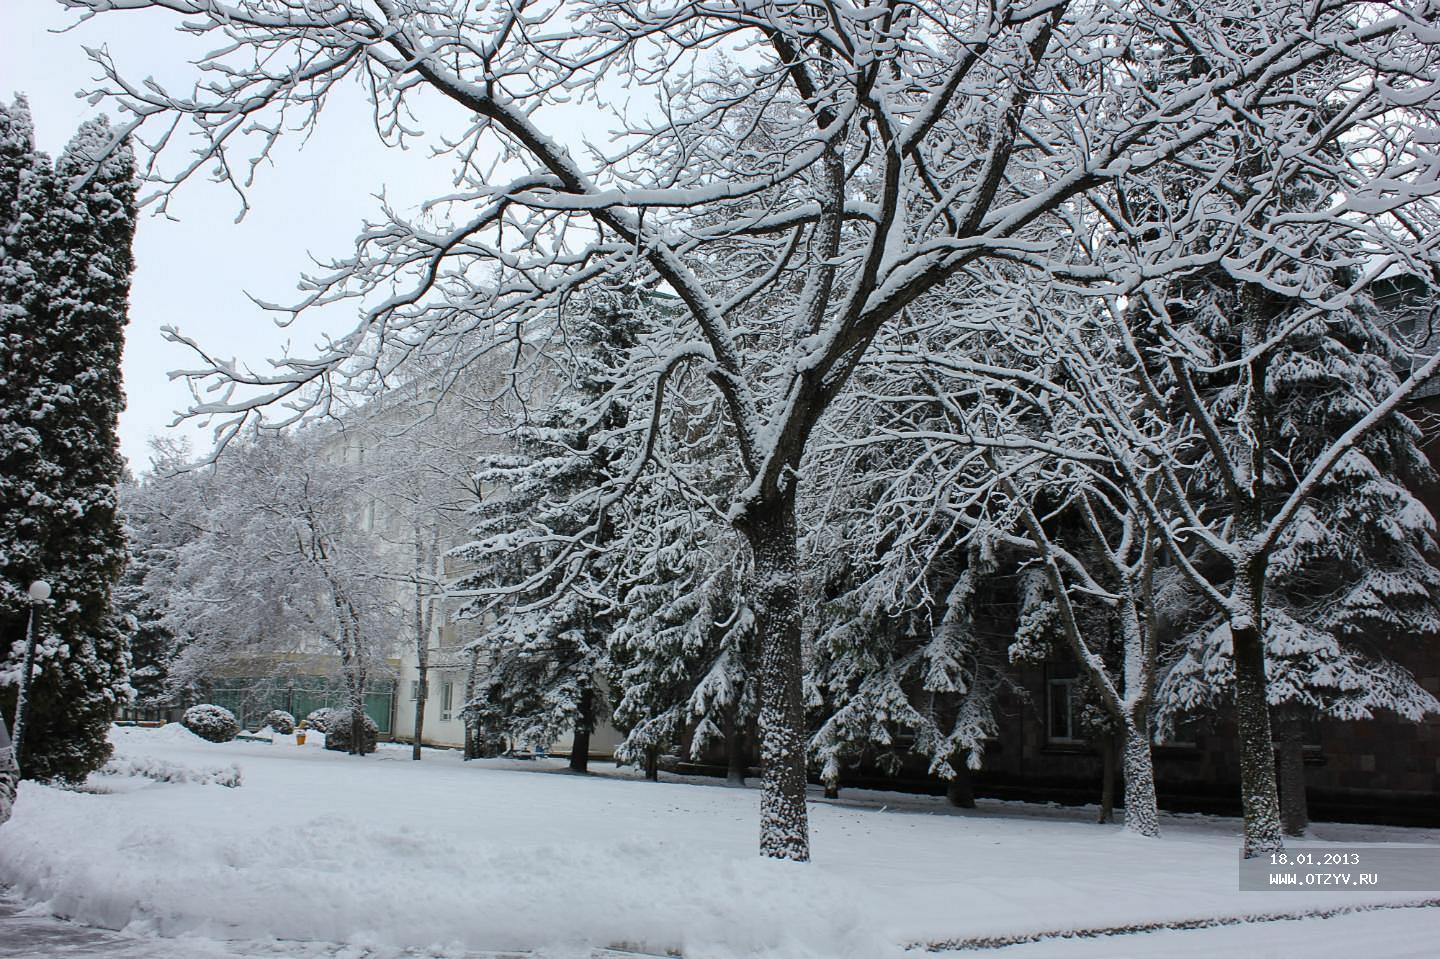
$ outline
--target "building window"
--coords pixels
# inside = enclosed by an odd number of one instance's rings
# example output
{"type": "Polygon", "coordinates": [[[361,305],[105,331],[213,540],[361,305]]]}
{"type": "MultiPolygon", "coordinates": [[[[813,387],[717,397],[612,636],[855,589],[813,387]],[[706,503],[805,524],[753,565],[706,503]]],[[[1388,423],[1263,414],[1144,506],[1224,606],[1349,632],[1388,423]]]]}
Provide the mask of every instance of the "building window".
{"type": "Polygon", "coordinates": [[[1198,748],[1198,740],[1199,724],[1193,720],[1188,720],[1176,723],[1168,738],[1165,739],[1159,744],[1168,747],[1192,749],[1198,748]]]}
{"type": "Polygon", "coordinates": [[[1051,679],[1048,683],[1047,712],[1047,741],[1054,743],[1074,743],[1082,741],[1079,726],[1079,705],[1075,679],[1051,679]]]}
{"type": "MultiPolygon", "coordinates": [[[[420,690],[420,684],[419,680],[412,680],[410,686],[410,699],[412,702],[419,700],[420,690]]],[[[428,693],[428,684],[427,686],[427,695],[428,693]]]]}
{"type": "Polygon", "coordinates": [[[440,719],[443,721],[448,721],[452,719],[453,700],[453,683],[449,682],[442,683],[441,694],[440,719]]]}

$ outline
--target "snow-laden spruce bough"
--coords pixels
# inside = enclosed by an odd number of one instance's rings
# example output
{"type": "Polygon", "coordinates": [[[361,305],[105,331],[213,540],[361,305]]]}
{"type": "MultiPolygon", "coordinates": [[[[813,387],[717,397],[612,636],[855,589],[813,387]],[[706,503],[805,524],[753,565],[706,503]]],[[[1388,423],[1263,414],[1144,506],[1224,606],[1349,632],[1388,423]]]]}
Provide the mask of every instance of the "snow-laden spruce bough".
{"type": "MultiPolygon", "coordinates": [[[[681,385],[705,380],[723,408],[734,481],[712,505],[748,544],[754,572],[750,599],[761,644],[762,851],[771,857],[808,858],[796,495],[815,469],[811,438],[881,339],[933,297],[1004,266],[1016,290],[1054,288],[1112,305],[1100,327],[1050,342],[1004,382],[1036,391],[1062,372],[1094,418],[1105,474],[1165,555],[1187,572],[1197,537],[1226,565],[1224,589],[1197,568],[1190,579],[1227,620],[1233,641],[1243,760],[1247,855],[1280,846],[1265,692],[1261,609],[1268,557],[1311,490],[1435,365],[1390,390],[1273,503],[1263,468],[1250,469],[1193,398],[1184,342],[1167,346],[1183,368],[1139,377],[1140,392],[1107,392],[1091,356],[1107,340],[1140,364],[1127,339],[1139,321],[1120,300],[1164,314],[1166,278],[1213,269],[1247,301],[1279,295],[1320,324],[1392,265],[1432,276],[1437,166],[1426,145],[1435,123],[1435,3],[1279,2],[1146,5],[1039,0],[1035,3],[620,3],[596,0],[441,5],[400,0],[63,0],[85,14],[145,8],[173,11],[188,32],[213,35],[215,52],[196,61],[197,86],[177,93],[122,77],[102,51],[103,93],[129,115],[116,134],[153,137],[158,204],[193,173],[214,168],[239,191],[278,138],[318,123],[328,93],[353,80],[374,101],[376,133],[390,146],[420,140],[454,158],[455,176],[416,219],[388,209],[358,234],[355,252],[306,282],[307,297],[280,314],[352,300],[360,320],[312,358],[283,360],[263,374],[204,358],[192,378],[223,393],[194,412],[222,418],[221,439],[279,406],[280,420],[329,411],[338,390],[373,390],[412,361],[440,354],[455,369],[512,340],[557,349],[562,301],[589,288],[621,283],[669,290],[683,305],[632,354],[610,397],[644,411],[647,438],[615,483],[595,492],[592,522],[555,540],[554,569],[587,555],[626,495],[653,475],[655,443],[681,385]],[[1185,407],[1184,428],[1218,463],[1236,510],[1220,536],[1168,473],[1194,465],[1153,436],[1143,403],[1185,407]],[[579,101],[614,137],[583,146],[557,104],[579,101]],[[418,96],[450,104],[453,120],[421,132],[407,106],[418,96]],[[1276,200],[1299,175],[1316,182],[1316,200],[1295,214],[1277,212],[1276,200]],[[628,86],[625,111],[610,98],[628,86]]],[[[1143,693],[1130,685],[1104,697],[1130,727],[1127,768],[1141,765],[1143,693]]],[[[1269,344],[1245,340],[1240,352],[1203,369],[1239,369],[1258,390],[1269,344]]],[[[1060,597],[1064,594],[1043,529],[1027,534],[1060,597]]],[[[1267,441],[1248,428],[1238,442],[1263,464],[1267,441]]],[[[1044,441],[998,444],[1050,455],[1044,441]]]]}

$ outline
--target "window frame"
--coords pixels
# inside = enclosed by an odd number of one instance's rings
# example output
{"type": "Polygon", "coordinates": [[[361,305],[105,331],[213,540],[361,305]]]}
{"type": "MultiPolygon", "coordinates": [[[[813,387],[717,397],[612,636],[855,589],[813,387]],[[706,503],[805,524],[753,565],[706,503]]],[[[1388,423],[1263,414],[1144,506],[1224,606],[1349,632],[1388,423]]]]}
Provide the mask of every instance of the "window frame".
{"type": "Polygon", "coordinates": [[[1085,741],[1079,733],[1079,717],[1077,708],[1075,691],[1079,679],[1075,677],[1047,677],[1046,682],[1045,731],[1047,745],[1069,746],[1082,745],[1085,741]],[[1055,693],[1057,689],[1065,689],[1066,725],[1066,736],[1057,736],[1055,730],[1055,693]]]}

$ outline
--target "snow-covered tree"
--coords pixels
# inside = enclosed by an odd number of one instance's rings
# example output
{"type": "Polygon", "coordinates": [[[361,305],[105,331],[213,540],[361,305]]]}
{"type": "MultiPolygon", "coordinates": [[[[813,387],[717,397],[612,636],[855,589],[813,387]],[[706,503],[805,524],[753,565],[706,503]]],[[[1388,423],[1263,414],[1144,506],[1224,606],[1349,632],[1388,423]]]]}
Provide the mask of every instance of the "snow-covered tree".
{"type": "MultiPolygon", "coordinates": [[[[1326,512],[1314,499],[1326,483],[1374,483],[1367,509],[1402,506],[1409,500],[1367,460],[1372,443],[1387,449],[1410,428],[1397,419],[1396,408],[1429,371],[1402,381],[1391,369],[1384,331],[1365,323],[1368,358],[1356,353],[1358,379],[1345,381],[1348,392],[1330,412],[1326,431],[1296,431],[1282,421],[1273,405],[1284,380],[1269,381],[1270,370],[1283,370],[1291,353],[1343,333],[1357,313],[1346,306],[1363,298],[1363,284],[1338,287],[1312,265],[1295,277],[1298,287],[1281,294],[1258,282],[1201,275],[1197,290],[1155,282],[1128,307],[1111,311],[1112,336],[1127,359],[1094,351],[1074,330],[1051,332],[1072,348],[1059,362],[1093,416],[1097,438],[1110,453],[1120,480],[1176,567],[1224,626],[1205,633],[1212,653],[1228,645],[1239,729],[1247,856],[1278,848],[1282,842],[1268,702],[1272,681],[1286,682],[1284,665],[1269,666],[1266,644],[1272,638],[1304,658],[1328,650],[1343,657],[1333,638],[1300,627],[1283,605],[1269,603],[1271,564],[1283,579],[1320,554],[1307,551],[1317,529],[1311,519],[1326,512]],[[1230,389],[1207,389],[1214,377],[1233,376],[1230,389]],[[1191,321],[1203,316],[1214,328],[1200,336],[1191,321]],[[1263,617],[1273,611],[1275,633],[1268,632],[1263,617]]],[[[1183,677],[1205,667],[1191,656],[1167,686],[1166,699],[1185,698],[1183,677]]],[[[1414,521],[1396,521],[1397,538],[1423,549],[1414,521]]],[[[1309,678],[1292,671],[1288,681],[1313,693],[1325,667],[1309,678]]],[[[1316,256],[1345,258],[1344,248],[1314,244],[1316,256]]],[[[1389,462],[1416,462],[1400,450],[1390,449],[1389,462]]],[[[1322,365],[1338,359],[1322,350],[1315,357],[1322,365]]],[[[1285,232],[1283,215],[1266,226],[1285,232]]],[[[1400,590],[1412,595],[1423,577],[1400,590]]]]}
{"type": "Polygon", "coordinates": [[[998,599],[1005,576],[994,553],[949,515],[948,496],[964,497],[975,488],[963,465],[928,447],[912,426],[936,415],[936,400],[907,396],[893,412],[876,393],[884,377],[867,369],[843,404],[825,445],[842,453],[806,510],[804,552],[815,572],[807,592],[819,611],[808,624],[814,656],[806,678],[810,708],[818,723],[810,744],[828,791],[836,789],[843,766],[868,759],[896,771],[907,749],[926,758],[931,772],[949,783],[952,802],[971,804],[967,771],[981,767],[987,742],[996,736],[995,698],[1003,684],[1008,604],[998,599]]]}
{"type": "Polygon", "coordinates": [[[151,439],[151,464],[146,472],[126,478],[117,492],[126,530],[127,559],[125,573],[112,594],[112,606],[125,631],[132,661],[131,683],[141,707],[174,706],[192,698],[194,690],[172,681],[170,671],[182,641],[167,624],[171,599],[180,569],[180,549],[206,533],[210,473],[189,470],[194,457],[188,442],[164,437],[151,439]]]}
{"type": "Polygon", "coordinates": [[[115,709],[130,696],[124,634],[112,613],[110,595],[124,565],[125,548],[115,497],[122,470],[115,425],[124,403],[119,366],[127,313],[135,216],[135,165],[130,151],[104,119],[86,121],[55,163],[34,150],[28,105],[21,99],[0,110],[0,632],[6,643],[0,676],[0,708],[14,711],[30,606],[25,590],[34,579],[51,583],[52,599],[34,611],[43,625],[29,687],[21,760],[26,777],[80,779],[103,764],[111,751],[106,736],[115,709]]]}
{"type": "Polygon", "coordinates": [[[481,640],[485,669],[471,713],[498,716],[511,742],[543,747],[571,731],[570,767],[579,773],[587,769],[590,735],[608,708],[606,683],[607,647],[617,619],[612,570],[587,553],[606,555],[614,546],[616,521],[603,496],[617,481],[627,453],[625,436],[630,418],[629,407],[611,394],[616,379],[639,342],[651,309],[638,291],[595,290],[566,307],[581,315],[563,326],[571,338],[570,357],[554,376],[565,379],[531,420],[513,427],[514,452],[483,455],[473,483],[477,489],[490,491],[473,510],[473,541],[456,549],[454,554],[476,568],[457,588],[477,597],[463,616],[485,620],[481,640]],[[584,551],[571,551],[572,544],[584,544],[584,551]]]}
{"type": "Polygon", "coordinates": [[[405,592],[417,670],[412,759],[420,760],[428,693],[431,643],[448,622],[446,551],[467,537],[467,511],[482,496],[475,479],[475,463],[483,448],[509,444],[499,434],[498,421],[508,424],[505,379],[486,369],[468,371],[457,383],[442,369],[429,369],[347,418],[346,435],[365,454],[356,468],[363,474],[362,496],[366,498],[367,532],[379,542],[383,566],[376,575],[391,580],[405,592]]]}
{"type": "Polygon", "coordinates": [[[114,612],[124,631],[131,658],[130,681],[137,705],[146,708],[168,703],[167,684],[170,661],[175,652],[175,637],[165,625],[166,599],[163,591],[173,572],[174,548],[193,535],[189,532],[178,542],[166,540],[175,527],[164,521],[174,514],[153,501],[155,489],[153,480],[147,490],[135,477],[126,477],[119,490],[119,501],[125,524],[127,559],[125,572],[111,594],[114,612]]]}
{"type": "Polygon", "coordinates": [[[208,470],[198,512],[189,521],[204,532],[179,547],[169,590],[165,626],[177,637],[177,652],[170,665],[170,684],[182,686],[200,685],[222,669],[232,672],[242,664],[262,675],[287,668],[296,653],[336,654],[353,725],[351,743],[358,749],[365,741],[361,727],[367,681],[384,668],[383,659],[393,650],[399,631],[400,596],[376,541],[360,524],[362,476],[323,450],[323,436],[276,434],[233,445],[227,456],[208,470]]]}
{"type": "MultiPolygon", "coordinates": [[[[1415,721],[1440,712],[1440,702],[1392,658],[1394,650],[1440,634],[1440,569],[1436,568],[1435,520],[1410,490],[1435,477],[1418,445],[1419,431],[1407,418],[1396,414],[1379,423],[1319,480],[1275,543],[1266,573],[1264,608],[1266,697],[1278,726],[1281,748],[1282,808],[1288,833],[1302,834],[1307,818],[1297,725],[1309,718],[1368,719],[1381,710],[1415,721]]],[[[1270,495],[1277,498],[1290,492],[1328,446],[1395,389],[1407,358],[1386,334],[1392,327],[1364,293],[1345,307],[1299,323],[1282,307],[1254,336],[1294,325],[1265,363],[1262,398],[1242,395],[1254,386],[1230,369],[1197,382],[1197,394],[1225,434],[1231,434],[1236,412],[1258,406],[1268,430],[1271,461],[1265,481],[1270,495]]],[[[1203,602],[1178,645],[1180,654],[1163,685],[1162,718],[1171,722],[1188,712],[1213,707],[1233,694],[1232,642],[1227,619],[1203,602]]],[[[1213,344],[1217,358],[1241,352],[1229,318],[1236,315],[1238,292],[1214,281],[1190,295],[1189,328],[1213,344]]],[[[1197,499],[1223,504],[1224,490],[1197,491],[1197,499]]],[[[1211,484],[1213,473],[1197,471],[1198,484],[1211,484]]],[[[1233,450],[1240,437],[1227,436],[1233,450]]]]}
{"type": "Polygon", "coordinates": [[[611,686],[615,692],[614,722],[627,736],[616,757],[642,765],[653,779],[659,754],[666,747],[679,746],[688,733],[691,757],[700,758],[710,745],[724,744],[730,782],[743,782],[746,756],[744,740],[756,714],[754,617],[745,600],[746,558],[727,523],[706,509],[704,489],[725,474],[704,467],[693,470],[694,477],[657,475],[631,500],[624,549],[625,564],[618,577],[620,615],[609,644],[611,686]]]}
{"type": "MultiPolygon", "coordinates": [[[[1325,164],[1312,132],[1274,121],[1270,106],[1293,75],[1325,59],[1351,75],[1330,89],[1343,125],[1385,130],[1357,177],[1377,178],[1366,203],[1408,202],[1429,192],[1436,170],[1413,130],[1428,123],[1430,88],[1411,84],[1428,73],[1433,41],[1429,0],[1379,7],[1361,0],[1338,0],[1321,8],[1291,0],[1256,7],[1245,0],[1175,6],[943,1],[928,5],[550,0],[539,4],[268,0],[64,0],[86,14],[144,8],[177,13],[186,32],[215,37],[191,91],[126,81],[103,51],[95,56],[135,129],[189,120],[182,133],[159,137],[161,199],[197,170],[213,170],[243,193],[256,155],[266,155],[283,134],[310,129],[340,86],[353,79],[373,101],[378,133],[394,146],[421,136],[416,116],[441,117],[425,138],[455,160],[455,174],[414,219],[389,209],[360,235],[355,252],[309,283],[299,310],[347,301],[359,304],[360,322],[316,357],[293,357],[260,375],[208,360],[195,376],[236,387],[196,410],[229,416],[229,428],[278,403],[323,410],[343,386],[372,390],[407,357],[456,347],[469,332],[497,339],[551,319],[558,304],[601,277],[664,286],[682,302],[657,345],[615,388],[654,399],[651,424],[663,426],[668,383],[683,369],[707,378],[724,404],[741,481],[721,509],[753,554],[753,607],[761,649],[762,852],[775,857],[808,859],[797,500],[814,431],[880,333],[920,297],[984,261],[1007,260],[1035,269],[1032,276],[1110,280],[1109,265],[1073,264],[1073,247],[1040,229],[1110,183],[1181,163],[1188,169],[1222,169],[1237,150],[1325,164]],[[581,148],[572,106],[614,128],[610,148],[581,148]],[[616,81],[638,90],[624,105],[609,96],[616,81]],[[1171,48],[1181,49],[1187,70],[1173,69],[1171,48]]],[[[650,443],[620,477],[642,477],[650,443]]],[[[618,502],[634,482],[622,482],[609,494],[618,502]]]]}
{"type": "MultiPolygon", "coordinates": [[[[995,722],[989,716],[1003,660],[1044,662],[1059,653],[1072,660],[1119,742],[1126,781],[1126,825],[1144,835],[1157,835],[1158,825],[1150,750],[1150,716],[1156,672],[1156,649],[1148,591],[1158,552],[1145,517],[1114,481],[1107,452],[1097,446],[1077,405],[1053,402],[1058,388],[1030,371],[1029,359],[1045,355],[1021,309],[983,284],[973,282],[916,306],[909,322],[879,343],[856,387],[869,395],[850,430],[863,440],[864,461],[851,471],[876,487],[862,502],[861,537],[882,573],[873,583],[889,585],[878,611],[852,601],[873,622],[858,630],[861,672],[874,671],[869,681],[881,723],[916,714],[915,692],[926,691],[967,721],[966,746],[931,756],[932,768],[949,778],[959,754],[977,765],[995,722]],[[998,644],[982,638],[1010,625],[980,612],[998,606],[1014,609],[1013,636],[998,644]],[[924,683],[895,670],[899,664],[924,673],[924,683]],[[895,635],[880,654],[874,638],[895,635]],[[905,622],[917,612],[929,622],[905,622]]],[[[917,733],[917,746],[960,740],[917,733]]],[[[1062,313],[1085,309],[1072,301],[1062,313]]]]}
{"type": "MultiPolygon", "coordinates": [[[[630,494],[618,518],[614,551],[620,564],[614,580],[619,615],[609,643],[610,682],[615,698],[614,725],[627,734],[616,755],[645,767],[648,775],[655,776],[660,751],[687,743],[691,757],[698,759],[722,744],[730,782],[743,783],[758,704],[758,647],[753,609],[749,606],[750,559],[717,504],[726,500],[737,482],[737,464],[727,462],[732,442],[728,422],[701,380],[683,374],[675,380],[670,419],[653,437],[652,466],[630,494]]],[[[651,296],[658,309],[666,309],[668,301],[651,296]]]]}

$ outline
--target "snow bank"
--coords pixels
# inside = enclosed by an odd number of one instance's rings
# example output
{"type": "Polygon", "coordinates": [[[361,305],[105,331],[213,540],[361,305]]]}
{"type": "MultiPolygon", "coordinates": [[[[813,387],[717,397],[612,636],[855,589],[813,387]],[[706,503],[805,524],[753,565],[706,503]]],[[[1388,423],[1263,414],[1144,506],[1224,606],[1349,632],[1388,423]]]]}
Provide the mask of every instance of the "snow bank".
{"type": "Polygon", "coordinates": [[[141,727],[116,727],[112,732],[111,738],[118,748],[121,744],[136,741],[131,737],[142,734],[150,745],[156,745],[168,743],[193,745],[207,742],[179,722],[168,723],[156,729],[145,729],[141,727]]]}
{"type": "MultiPolygon", "coordinates": [[[[364,759],[294,744],[213,743],[136,729],[115,735],[121,757],[153,756],[177,764],[237,763],[245,775],[242,790],[172,782],[98,796],[25,784],[12,822],[0,829],[0,880],[25,899],[84,922],[139,933],[245,939],[270,937],[346,943],[385,955],[409,948],[453,951],[628,946],[655,953],[678,949],[689,959],[756,957],[864,959],[899,957],[907,943],[1023,931],[1336,905],[1344,896],[1324,893],[1238,893],[1234,821],[1166,819],[1169,838],[1151,842],[1044,809],[993,804],[962,816],[924,798],[889,797],[910,807],[903,810],[812,805],[815,861],[810,866],[761,860],[756,854],[756,790],[516,771],[435,751],[416,764],[405,751],[383,750],[364,759]]],[[[1440,835],[1372,828],[1371,837],[1436,842],[1440,835]]]]}

